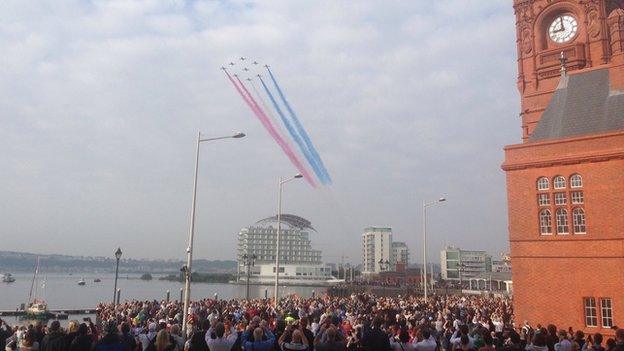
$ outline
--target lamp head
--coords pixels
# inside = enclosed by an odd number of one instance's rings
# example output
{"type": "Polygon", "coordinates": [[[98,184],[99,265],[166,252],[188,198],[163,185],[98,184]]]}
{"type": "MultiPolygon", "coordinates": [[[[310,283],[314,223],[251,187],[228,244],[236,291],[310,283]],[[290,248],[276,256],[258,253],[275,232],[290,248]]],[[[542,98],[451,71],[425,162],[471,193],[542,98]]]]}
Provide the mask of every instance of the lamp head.
{"type": "Polygon", "coordinates": [[[294,176],[295,179],[302,178],[303,176],[303,175],[299,173],[294,176]]]}
{"type": "Polygon", "coordinates": [[[246,136],[246,134],[241,132],[239,132],[235,134],[231,137],[234,138],[242,138],[246,136]]]}
{"type": "Polygon", "coordinates": [[[120,248],[118,248],[115,253],[115,256],[118,261],[121,258],[122,254],[122,252],[120,248]]]}
{"type": "Polygon", "coordinates": [[[445,202],[446,200],[446,198],[442,197],[438,199],[438,202],[445,202]]]}

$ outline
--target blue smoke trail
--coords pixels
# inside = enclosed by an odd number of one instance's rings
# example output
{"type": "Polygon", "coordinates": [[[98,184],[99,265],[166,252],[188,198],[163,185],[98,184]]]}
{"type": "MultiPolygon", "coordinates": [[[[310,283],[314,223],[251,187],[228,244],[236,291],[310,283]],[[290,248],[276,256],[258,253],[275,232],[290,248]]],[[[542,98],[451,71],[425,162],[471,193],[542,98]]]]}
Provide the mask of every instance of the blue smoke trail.
{"type": "Polygon", "coordinates": [[[303,139],[313,157],[316,161],[316,163],[322,173],[321,182],[324,184],[331,184],[331,179],[320,157],[303,126],[301,124],[297,116],[286,99],[283,93],[271,71],[267,65],[267,70],[274,85],[284,104],[289,112],[294,123],[300,135],[303,139]]]}
{"type": "Polygon", "coordinates": [[[311,166],[314,172],[322,183],[323,181],[323,174],[312,154],[309,151],[301,138],[294,129],[292,125],[288,119],[284,114],[268,87],[260,76],[259,77],[260,81],[265,91],[269,97],[274,107],[283,123],[291,136],[298,146],[300,150],[307,160],[311,166]]]}

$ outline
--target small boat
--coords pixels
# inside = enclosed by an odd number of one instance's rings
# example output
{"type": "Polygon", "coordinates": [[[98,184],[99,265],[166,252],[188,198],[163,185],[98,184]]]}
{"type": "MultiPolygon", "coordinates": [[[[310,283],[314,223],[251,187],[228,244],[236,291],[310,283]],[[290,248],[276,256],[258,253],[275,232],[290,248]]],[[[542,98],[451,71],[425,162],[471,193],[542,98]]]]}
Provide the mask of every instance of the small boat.
{"type": "Polygon", "coordinates": [[[101,282],[101,279],[97,278],[95,278],[94,281],[96,283],[101,282]]]}
{"type": "Polygon", "coordinates": [[[46,319],[50,317],[50,313],[44,300],[40,299],[34,299],[33,301],[26,310],[26,317],[34,319],[46,319]]]}
{"type": "Polygon", "coordinates": [[[86,285],[86,281],[85,283],[84,279],[80,279],[82,280],[79,280],[77,284],[81,286],[82,286],[86,285]]]}
{"type": "Polygon", "coordinates": [[[2,282],[6,283],[10,283],[15,282],[15,278],[9,273],[4,273],[2,277],[2,282]]]}

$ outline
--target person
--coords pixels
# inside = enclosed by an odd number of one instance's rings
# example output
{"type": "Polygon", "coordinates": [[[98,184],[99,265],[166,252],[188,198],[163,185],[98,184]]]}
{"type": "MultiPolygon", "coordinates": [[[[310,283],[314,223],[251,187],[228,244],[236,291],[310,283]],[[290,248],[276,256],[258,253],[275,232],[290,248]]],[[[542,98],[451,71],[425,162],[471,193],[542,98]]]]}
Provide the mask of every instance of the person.
{"type": "Polygon", "coordinates": [[[179,324],[173,324],[170,328],[170,333],[171,337],[175,342],[178,350],[182,351],[184,348],[184,339],[181,335],[180,327],[179,324]]]}
{"type": "Polygon", "coordinates": [[[166,329],[161,329],[157,334],[157,335],[155,339],[154,344],[156,351],[176,351],[178,346],[174,343],[173,343],[169,334],[166,329]]]}
{"type": "Polygon", "coordinates": [[[137,343],[135,338],[130,334],[130,327],[128,323],[127,322],[123,322],[120,327],[121,334],[120,337],[122,343],[125,351],[136,351],[137,347],[137,343]]]}
{"type": "Polygon", "coordinates": [[[345,351],[346,347],[336,327],[332,325],[325,332],[325,338],[319,342],[316,346],[316,351],[345,351]]]}
{"type": "Polygon", "coordinates": [[[207,318],[199,323],[199,330],[194,331],[188,343],[188,351],[209,351],[206,341],[206,336],[207,332],[210,327],[210,323],[207,318]]]}
{"type": "Polygon", "coordinates": [[[49,334],[45,335],[40,344],[40,351],[65,351],[64,346],[65,336],[62,332],[60,326],[60,321],[56,320],[51,323],[49,329],[49,334]]]}
{"type": "Polygon", "coordinates": [[[294,325],[290,325],[286,332],[281,335],[278,343],[282,351],[290,351],[309,350],[309,346],[308,341],[304,334],[300,330],[296,329],[294,325]]]}
{"type": "Polygon", "coordinates": [[[67,329],[67,333],[64,337],[63,346],[64,351],[69,351],[69,348],[73,340],[77,335],[78,325],[79,327],[79,322],[76,320],[71,320],[68,322],[67,329]]]}
{"type": "Polygon", "coordinates": [[[558,334],[559,342],[554,345],[554,350],[557,351],[572,351],[572,344],[570,341],[567,336],[567,332],[564,329],[560,330],[558,334]]]}
{"type": "MultiPolygon", "coordinates": [[[[272,332],[268,329],[264,329],[260,327],[256,327],[253,331],[253,335],[254,341],[245,341],[243,345],[245,351],[268,351],[272,350],[275,341],[275,337],[272,332]],[[262,339],[266,336],[266,340],[262,339]]],[[[249,328],[244,334],[250,334],[249,328]]],[[[243,335],[243,341],[248,339],[243,335]]]]}
{"type": "Polygon", "coordinates": [[[624,329],[620,328],[619,327],[616,331],[615,336],[615,346],[613,347],[613,351],[624,351],[624,329]]]}
{"type": "Polygon", "coordinates": [[[533,337],[532,342],[526,346],[525,350],[528,351],[548,351],[548,348],[546,344],[546,338],[545,333],[541,332],[537,333],[535,333],[533,337]]]}
{"type": "Polygon", "coordinates": [[[422,334],[423,340],[419,342],[415,343],[414,348],[417,351],[435,351],[437,347],[437,344],[434,338],[433,338],[429,329],[423,329],[422,334]]]}
{"type": "Polygon", "coordinates": [[[154,347],[153,344],[157,334],[157,324],[153,322],[152,322],[148,324],[148,329],[147,333],[143,333],[139,334],[139,340],[141,344],[142,348],[143,351],[147,351],[151,344],[151,349],[155,348],[154,347]]]}
{"type": "Polygon", "coordinates": [[[4,350],[5,348],[7,339],[13,335],[14,334],[12,329],[11,328],[4,320],[0,319],[0,350],[4,350]]]}
{"type": "Polygon", "coordinates": [[[105,335],[93,346],[93,351],[125,351],[119,335],[116,322],[112,321],[107,322],[104,329],[105,335]]]}
{"type": "Polygon", "coordinates": [[[601,345],[603,341],[603,337],[601,333],[595,333],[592,340],[591,335],[590,335],[582,350],[583,351],[605,351],[605,348],[601,346],[601,345]]]}
{"type": "Polygon", "coordinates": [[[78,327],[77,332],[77,336],[74,338],[69,346],[69,351],[90,351],[92,346],[92,336],[88,335],[89,329],[85,323],[81,323],[78,327]]]}
{"type": "Polygon", "coordinates": [[[20,351],[38,351],[39,349],[39,344],[36,340],[36,333],[35,329],[31,328],[26,331],[26,332],[23,339],[20,341],[17,350],[20,351]]]}
{"type": "Polygon", "coordinates": [[[314,340],[314,334],[309,328],[308,330],[309,320],[306,316],[300,318],[299,323],[299,329],[304,335],[308,342],[308,345],[311,351],[315,348],[313,346],[314,340]]]}
{"type": "Polygon", "coordinates": [[[382,317],[376,316],[373,321],[372,328],[368,328],[364,330],[363,335],[361,340],[365,350],[370,351],[387,351],[391,350],[388,336],[381,328],[383,321],[382,317]]]}
{"type": "Polygon", "coordinates": [[[225,326],[223,322],[218,322],[214,328],[210,328],[205,335],[206,343],[210,351],[230,351],[235,343],[238,336],[235,328],[231,327],[226,334],[225,326]]]}

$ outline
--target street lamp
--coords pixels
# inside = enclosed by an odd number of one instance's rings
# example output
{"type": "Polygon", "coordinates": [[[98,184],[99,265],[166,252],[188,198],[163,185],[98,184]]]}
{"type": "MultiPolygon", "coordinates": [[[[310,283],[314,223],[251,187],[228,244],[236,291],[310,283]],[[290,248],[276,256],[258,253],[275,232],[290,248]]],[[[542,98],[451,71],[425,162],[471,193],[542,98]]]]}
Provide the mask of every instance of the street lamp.
{"type": "Polygon", "coordinates": [[[120,259],[122,255],[122,252],[120,248],[118,248],[114,254],[116,259],[116,262],[115,279],[114,285],[113,302],[114,307],[115,305],[117,291],[118,271],[120,259]]]}
{"type": "Polygon", "coordinates": [[[244,133],[240,132],[227,136],[208,138],[202,139],[201,132],[198,132],[196,147],[196,153],[194,175],[192,200],[191,209],[191,214],[189,236],[189,240],[187,250],[187,260],[185,276],[184,301],[183,318],[182,330],[184,337],[188,337],[187,328],[187,317],[190,301],[190,287],[192,267],[193,240],[194,236],[196,199],[197,191],[198,166],[200,150],[200,143],[217,140],[234,138],[236,139],[245,137],[244,133]]]}
{"type": "Polygon", "coordinates": [[[293,180],[298,179],[304,177],[300,174],[297,174],[292,177],[286,179],[282,179],[282,177],[279,177],[278,190],[278,202],[277,225],[276,255],[275,270],[274,295],[274,300],[276,307],[278,302],[278,292],[280,260],[280,249],[281,227],[282,189],[284,184],[293,180]]]}
{"type": "Polygon", "coordinates": [[[252,256],[245,254],[243,256],[244,264],[247,270],[246,289],[246,300],[249,300],[250,279],[251,269],[255,264],[255,261],[257,257],[255,254],[251,255],[252,256]]]}
{"type": "Polygon", "coordinates": [[[427,208],[436,204],[446,201],[446,200],[443,196],[437,200],[430,202],[423,201],[423,220],[422,218],[423,224],[423,266],[424,272],[423,270],[424,286],[424,297],[426,301],[428,296],[427,277],[427,228],[426,224],[427,218],[427,208]]]}

